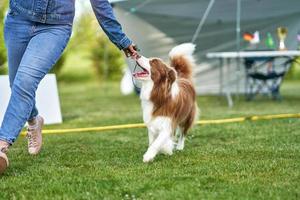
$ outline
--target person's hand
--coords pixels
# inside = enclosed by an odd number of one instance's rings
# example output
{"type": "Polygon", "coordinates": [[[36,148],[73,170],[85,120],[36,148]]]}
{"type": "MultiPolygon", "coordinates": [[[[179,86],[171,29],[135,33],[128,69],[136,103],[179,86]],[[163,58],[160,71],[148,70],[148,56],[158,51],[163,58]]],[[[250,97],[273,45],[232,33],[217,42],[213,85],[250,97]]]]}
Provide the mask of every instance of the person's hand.
{"type": "Polygon", "coordinates": [[[137,59],[139,56],[137,51],[137,47],[133,44],[130,45],[130,46],[124,49],[123,50],[126,56],[127,57],[131,57],[133,59],[137,59]]]}

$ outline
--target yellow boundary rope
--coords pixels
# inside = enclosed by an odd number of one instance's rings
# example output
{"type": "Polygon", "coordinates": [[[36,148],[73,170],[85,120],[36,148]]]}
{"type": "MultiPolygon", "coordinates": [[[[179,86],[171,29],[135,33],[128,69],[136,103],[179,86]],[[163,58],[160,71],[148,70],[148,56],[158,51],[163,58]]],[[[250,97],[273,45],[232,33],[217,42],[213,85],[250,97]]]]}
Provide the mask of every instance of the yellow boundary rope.
{"type": "MultiPolygon", "coordinates": [[[[296,113],[298,114],[285,114],[269,115],[255,116],[241,117],[225,119],[209,120],[201,120],[196,122],[197,125],[201,125],[220,124],[230,123],[241,122],[249,121],[268,120],[274,119],[295,118],[300,118],[300,113],[296,113]]],[[[47,130],[43,130],[43,134],[61,134],[67,133],[88,132],[96,132],[105,131],[116,130],[125,129],[140,128],[144,128],[147,126],[146,125],[142,123],[137,123],[139,124],[129,124],[119,125],[105,126],[99,127],[83,128],[65,129],[47,130]]],[[[25,135],[24,131],[21,135],[25,135]]]]}

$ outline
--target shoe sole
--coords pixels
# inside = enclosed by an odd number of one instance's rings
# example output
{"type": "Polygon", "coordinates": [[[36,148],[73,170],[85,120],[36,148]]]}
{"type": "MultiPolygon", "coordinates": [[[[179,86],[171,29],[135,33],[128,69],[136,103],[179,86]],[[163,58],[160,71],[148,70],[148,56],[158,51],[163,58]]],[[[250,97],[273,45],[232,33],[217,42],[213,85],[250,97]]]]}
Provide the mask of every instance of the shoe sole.
{"type": "Polygon", "coordinates": [[[8,167],[9,165],[8,159],[6,155],[7,154],[5,154],[1,152],[0,153],[0,175],[4,173],[8,167]]]}

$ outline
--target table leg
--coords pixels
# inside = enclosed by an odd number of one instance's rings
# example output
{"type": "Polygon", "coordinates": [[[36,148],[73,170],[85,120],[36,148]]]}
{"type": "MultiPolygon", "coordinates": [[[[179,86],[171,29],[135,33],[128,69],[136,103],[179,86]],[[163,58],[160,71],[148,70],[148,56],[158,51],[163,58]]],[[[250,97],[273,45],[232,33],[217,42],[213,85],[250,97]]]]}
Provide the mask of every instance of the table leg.
{"type": "Polygon", "coordinates": [[[240,82],[241,84],[240,77],[241,77],[240,74],[240,70],[241,72],[240,67],[241,61],[240,57],[237,57],[236,64],[236,99],[239,100],[240,88],[240,82]]]}
{"type": "Polygon", "coordinates": [[[232,99],[231,83],[231,58],[227,58],[226,65],[227,65],[226,70],[226,80],[224,81],[228,82],[226,84],[226,94],[228,105],[229,107],[233,107],[234,103],[232,99]]]}
{"type": "Polygon", "coordinates": [[[219,73],[219,81],[220,87],[219,94],[222,95],[223,93],[223,70],[224,62],[224,58],[220,58],[220,62],[219,73]]]}

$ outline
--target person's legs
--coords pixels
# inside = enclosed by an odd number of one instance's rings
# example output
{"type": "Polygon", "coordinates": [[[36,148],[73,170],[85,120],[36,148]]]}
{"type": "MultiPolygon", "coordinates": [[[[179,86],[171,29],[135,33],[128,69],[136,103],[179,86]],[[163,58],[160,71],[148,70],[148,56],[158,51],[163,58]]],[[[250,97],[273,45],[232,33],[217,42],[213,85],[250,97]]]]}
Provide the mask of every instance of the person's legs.
{"type": "Polygon", "coordinates": [[[15,141],[26,121],[39,121],[38,125],[29,127],[28,133],[29,145],[29,153],[34,154],[38,153],[41,146],[41,128],[43,121],[41,117],[36,117],[38,113],[35,107],[35,93],[39,84],[42,79],[55,63],[58,59],[63,51],[70,37],[71,31],[71,26],[67,25],[51,25],[39,24],[25,20],[21,17],[17,16],[7,15],[5,26],[5,40],[8,51],[9,68],[10,86],[11,84],[12,93],[9,102],[0,130],[0,174],[5,171],[9,164],[8,159],[6,154],[9,146],[15,141]],[[30,150],[30,146],[35,148],[31,149],[30,150]]]}
{"type": "MultiPolygon", "coordinates": [[[[13,15],[12,14],[8,14],[5,21],[5,25],[4,32],[5,42],[7,50],[8,65],[9,73],[9,77],[10,87],[12,87],[15,77],[21,61],[32,35],[32,27],[33,29],[35,23],[32,22],[13,15]]],[[[35,118],[38,115],[38,111],[35,105],[34,107],[29,118],[31,120],[35,118]]]]}
{"type": "Polygon", "coordinates": [[[46,74],[56,62],[62,53],[70,37],[71,31],[71,26],[67,25],[51,25],[37,24],[32,27],[32,37],[28,45],[22,58],[12,85],[12,93],[2,124],[0,131],[0,140],[8,141],[11,145],[15,141],[19,134],[25,123],[29,119],[35,104],[35,93],[40,82],[46,74]]]}
{"type": "MultiPolygon", "coordinates": [[[[12,87],[18,68],[24,53],[31,38],[30,34],[31,28],[33,24],[32,22],[25,20],[21,20],[21,18],[17,18],[13,13],[8,13],[8,14],[5,19],[4,30],[4,35],[5,43],[7,50],[8,65],[9,73],[9,77],[10,87],[12,87]]],[[[9,142],[6,138],[5,136],[0,136],[0,152],[2,148],[6,147],[9,142]]],[[[0,130],[1,132],[1,128],[0,126],[0,130]]]]}

